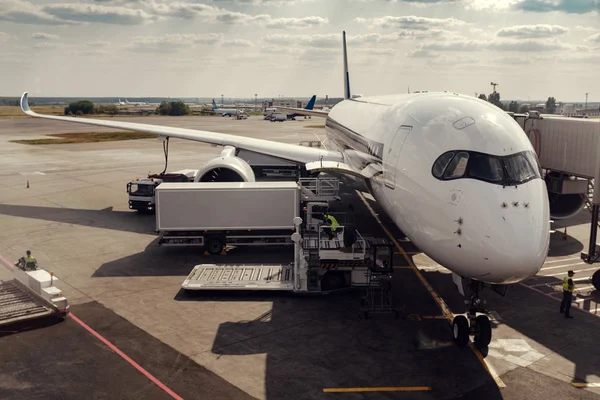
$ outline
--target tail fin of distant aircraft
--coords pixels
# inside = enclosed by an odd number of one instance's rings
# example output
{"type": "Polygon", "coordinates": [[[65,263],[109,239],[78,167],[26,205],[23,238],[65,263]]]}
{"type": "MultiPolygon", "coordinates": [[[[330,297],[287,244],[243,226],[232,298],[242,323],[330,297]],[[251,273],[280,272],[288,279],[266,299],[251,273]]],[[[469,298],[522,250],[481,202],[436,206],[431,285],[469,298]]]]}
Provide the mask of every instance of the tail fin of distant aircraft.
{"type": "Polygon", "coordinates": [[[346,35],[344,30],[343,33],[343,51],[344,73],[344,98],[346,99],[351,99],[350,84],[349,80],[348,63],[347,56],[346,35]]]}
{"type": "Polygon", "coordinates": [[[213,110],[217,110],[218,108],[218,107],[214,99],[212,99],[213,110]]]}
{"type": "Polygon", "coordinates": [[[313,95],[307,104],[305,108],[307,110],[313,110],[316,99],[316,95],[313,95]]]}

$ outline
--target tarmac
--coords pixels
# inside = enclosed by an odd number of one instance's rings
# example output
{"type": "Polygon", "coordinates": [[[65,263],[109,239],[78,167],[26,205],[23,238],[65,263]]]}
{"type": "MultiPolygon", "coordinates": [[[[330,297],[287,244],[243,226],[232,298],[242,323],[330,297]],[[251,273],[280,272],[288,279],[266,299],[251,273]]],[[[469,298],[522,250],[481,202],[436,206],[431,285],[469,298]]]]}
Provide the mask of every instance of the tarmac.
{"type": "MultiPolygon", "coordinates": [[[[597,307],[598,295],[585,280],[575,282],[581,290],[572,309],[573,320],[565,320],[559,312],[561,276],[570,268],[578,271],[576,278],[587,279],[598,265],[579,264],[578,257],[589,234],[589,212],[584,209],[576,219],[560,222],[569,225],[566,237],[560,227],[553,236],[548,261],[538,276],[522,284],[512,285],[504,297],[487,289],[482,295],[493,315],[493,341],[483,354],[471,347],[460,349],[453,344],[448,314],[464,312],[462,301],[449,272],[413,248],[367,195],[356,188],[344,186],[342,201],[334,205],[336,211],[348,211],[361,233],[392,237],[398,243],[393,280],[394,305],[400,310],[400,318],[383,314],[365,320],[360,311],[361,289],[320,296],[296,296],[284,293],[244,292],[183,292],[180,285],[195,265],[203,263],[291,262],[292,248],[236,249],[223,256],[205,256],[196,248],[157,248],[153,217],[128,210],[125,184],[131,179],[164,170],[162,143],[152,139],[100,143],[33,146],[13,143],[9,140],[42,138],[51,133],[102,131],[98,128],[29,118],[0,120],[0,227],[0,262],[9,264],[30,248],[42,267],[52,270],[63,283],[63,292],[72,304],[73,316],[60,323],[37,322],[31,326],[15,326],[0,335],[0,394],[0,398],[183,398],[332,399],[452,399],[456,398],[525,399],[592,399],[600,395],[600,320],[597,307]]],[[[323,138],[323,129],[305,127],[324,123],[316,118],[274,124],[255,116],[243,121],[217,117],[133,117],[118,120],[210,130],[290,143],[323,138]]],[[[218,147],[171,138],[168,170],[198,168],[221,152],[218,147]]]]}

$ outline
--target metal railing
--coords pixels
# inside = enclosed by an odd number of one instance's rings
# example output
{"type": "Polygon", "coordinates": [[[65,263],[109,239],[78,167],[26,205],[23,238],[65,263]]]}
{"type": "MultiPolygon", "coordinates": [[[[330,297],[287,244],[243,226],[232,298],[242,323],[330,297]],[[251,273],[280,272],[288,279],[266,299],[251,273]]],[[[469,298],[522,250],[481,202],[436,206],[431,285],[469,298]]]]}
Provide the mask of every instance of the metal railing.
{"type": "Polygon", "coordinates": [[[335,178],[300,178],[299,183],[301,187],[309,190],[318,196],[337,196],[339,191],[339,179],[335,178]]]}

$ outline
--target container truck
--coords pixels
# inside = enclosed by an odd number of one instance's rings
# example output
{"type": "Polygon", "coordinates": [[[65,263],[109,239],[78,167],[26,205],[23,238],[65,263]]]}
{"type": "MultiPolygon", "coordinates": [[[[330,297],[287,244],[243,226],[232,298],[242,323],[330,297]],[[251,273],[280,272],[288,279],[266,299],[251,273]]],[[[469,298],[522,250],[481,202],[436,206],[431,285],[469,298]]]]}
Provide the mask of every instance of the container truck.
{"type": "Polygon", "coordinates": [[[227,245],[241,246],[246,245],[292,245],[291,235],[294,231],[293,218],[309,215],[308,221],[315,227],[320,221],[321,213],[312,210],[327,210],[328,201],[338,199],[337,193],[339,182],[333,183],[331,178],[325,180],[325,185],[317,178],[306,178],[301,182],[210,182],[188,183],[164,183],[156,187],[156,231],[159,236],[159,246],[201,246],[210,254],[220,254],[227,245]]]}

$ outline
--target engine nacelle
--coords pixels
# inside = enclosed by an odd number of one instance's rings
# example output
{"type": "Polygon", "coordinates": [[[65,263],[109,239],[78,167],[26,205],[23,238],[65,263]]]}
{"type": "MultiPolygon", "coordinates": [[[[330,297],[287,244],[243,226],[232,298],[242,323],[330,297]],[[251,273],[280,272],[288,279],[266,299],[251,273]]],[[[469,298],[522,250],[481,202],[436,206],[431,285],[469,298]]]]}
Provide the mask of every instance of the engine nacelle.
{"type": "Polygon", "coordinates": [[[548,189],[548,193],[550,210],[550,215],[552,219],[558,220],[570,218],[578,213],[584,208],[588,183],[587,180],[577,180],[567,175],[552,171],[549,171],[545,178],[548,189]]]}
{"type": "Polygon", "coordinates": [[[225,149],[220,156],[211,160],[201,169],[196,177],[195,182],[255,182],[255,175],[249,164],[240,158],[225,149]]]}

